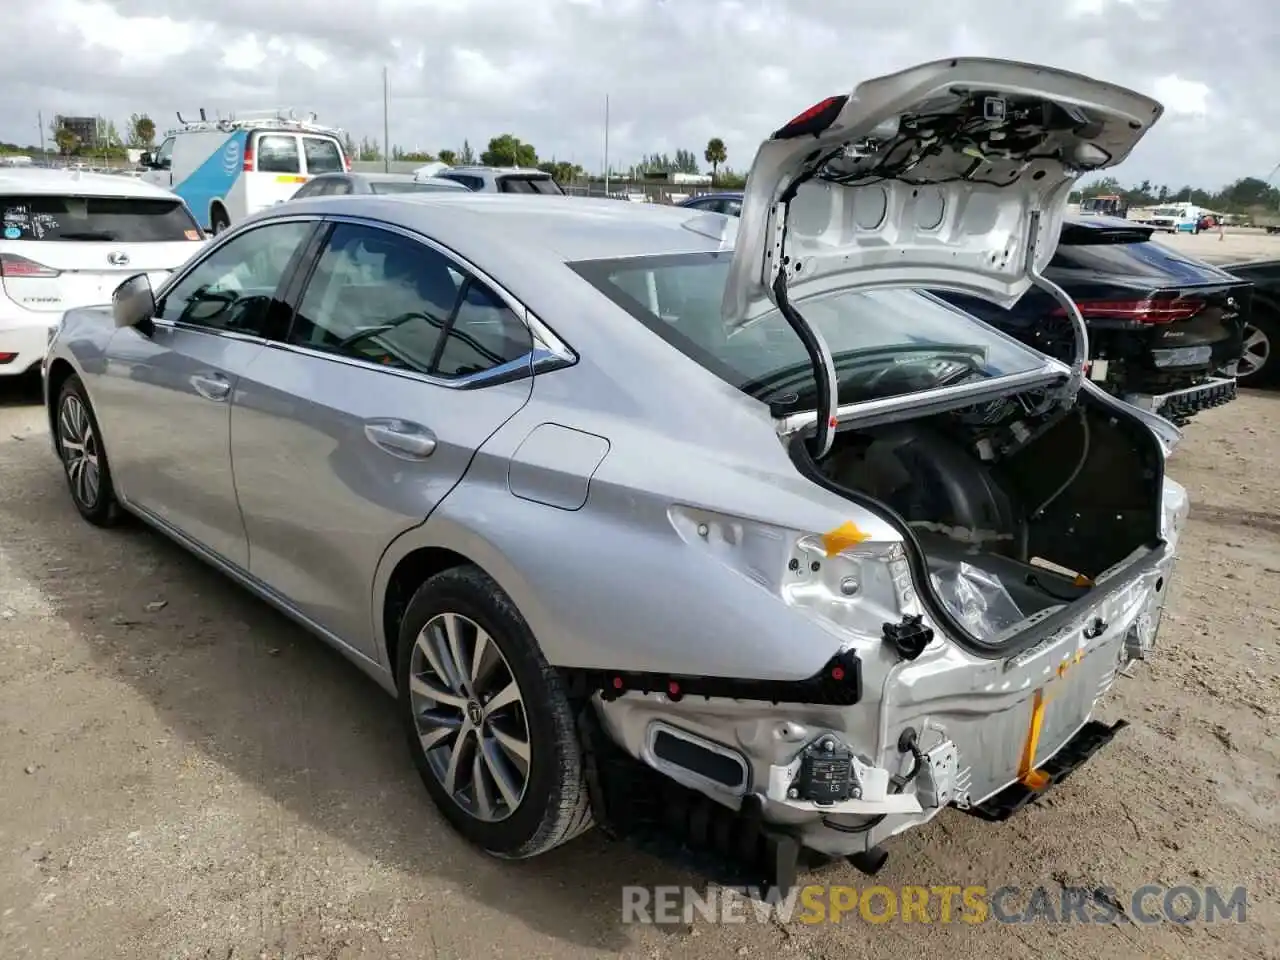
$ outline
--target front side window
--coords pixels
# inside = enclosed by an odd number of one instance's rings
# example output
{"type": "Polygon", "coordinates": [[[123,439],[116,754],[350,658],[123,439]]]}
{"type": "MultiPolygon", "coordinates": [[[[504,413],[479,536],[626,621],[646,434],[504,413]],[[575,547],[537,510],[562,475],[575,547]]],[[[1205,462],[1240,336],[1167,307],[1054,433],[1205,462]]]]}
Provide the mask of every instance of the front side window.
{"type": "Polygon", "coordinates": [[[181,200],[157,198],[38,195],[0,196],[0,214],[8,239],[77,242],[173,242],[202,239],[202,232],[181,200]]]}
{"type": "Polygon", "coordinates": [[[161,169],[169,169],[171,166],[172,154],[175,143],[175,137],[168,137],[160,146],[154,155],[153,160],[154,166],[161,169]]]}
{"type": "Polygon", "coordinates": [[[313,224],[306,222],[288,222],[264,225],[241,234],[218,247],[165,293],[158,307],[158,317],[167,321],[209,328],[261,335],[264,331],[276,292],[294,254],[310,233],[313,224]]]}
{"type": "Polygon", "coordinates": [[[256,169],[261,172],[282,173],[301,173],[301,168],[297,137],[289,134],[260,134],[257,139],[256,169]]]}
{"type": "Polygon", "coordinates": [[[437,175],[442,178],[452,180],[459,183],[473,191],[479,191],[483,189],[484,185],[484,180],[480,177],[469,175],[443,172],[437,175]]]}
{"type": "MultiPolygon", "coordinates": [[[[835,293],[795,305],[826,339],[835,360],[840,403],[850,403],[916,392],[969,380],[986,379],[1040,369],[1044,358],[973,317],[930,296],[907,290],[835,293]]],[[[803,343],[776,309],[740,330],[728,330],[720,317],[731,252],[575,263],[571,266],[589,283],[674,347],[745,393],[798,410],[814,408],[816,385],[803,343]]]]}
{"type": "Polygon", "coordinates": [[[337,142],[329,138],[305,136],[302,139],[308,174],[341,173],[345,168],[341,151],[337,142]]]}
{"type": "Polygon", "coordinates": [[[563,195],[563,192],[551,177],[545,177],[518,175],[499,177],[498,182],[499,192],[514,193],[554,195],[563,195]]]}

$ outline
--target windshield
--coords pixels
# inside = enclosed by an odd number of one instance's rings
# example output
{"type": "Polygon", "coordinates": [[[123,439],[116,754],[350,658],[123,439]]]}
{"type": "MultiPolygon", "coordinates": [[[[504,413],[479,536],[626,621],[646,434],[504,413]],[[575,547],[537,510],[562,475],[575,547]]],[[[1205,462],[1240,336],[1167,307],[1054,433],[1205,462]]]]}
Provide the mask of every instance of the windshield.
{"type": "Polygon", "coordinates": [[[157,198],[93,197],[31,195],[27,196],[0,196],[0,211],[6,239],[53,241],[165,242],[200,240],[202,234],[181,200],[157,198]]]}
{"type": "MultiPolygon", "coordinates": [[[[908,290],[845,293],[815,298],[799,305],[800,312],[825,337],[835,359],[840,403],[849,403],[916,392],[975,379],[986,379],[1039,369],[1045,358],[975,318],[928,295],[908,290]]],[[[572,266],[582,277],[675,348],[736,387],[783,410],[813,408],[817,388],[809,358],[799,338],[778,311],[772,311],[743,329],[728,332],[721,318],[721,303],[732,253],[723,253],[578,262],[572,266]]]]}

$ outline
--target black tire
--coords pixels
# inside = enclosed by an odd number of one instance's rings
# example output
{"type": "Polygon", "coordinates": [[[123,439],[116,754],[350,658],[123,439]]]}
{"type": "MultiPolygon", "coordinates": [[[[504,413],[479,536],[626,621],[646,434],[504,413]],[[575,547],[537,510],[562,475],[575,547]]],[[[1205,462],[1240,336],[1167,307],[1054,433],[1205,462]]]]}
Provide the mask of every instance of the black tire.
{"type": "Polygon", "coordinates": [[[215,207],[211,215],[211,231],[215,236],[221,233],[230,227],[230,221],[226,212],[220,207],[215,207]]]}
{"type": "Polygon", "coordinates": [[[1239,386],[1253,388],[1280,386],[1280,346],[1280,311],[1271,310],[1265,304],[1255,303],[1252,315],[1247,323],[1269,340],[1269,350],[1265,361],[1249,376],[1237,377],[1239,386]]]}
{"type": "Polygon", "coordinates": [[[72,500],[80,514],[89,522],[100,527],[111,527],[119,522],[122,512],[115,494],[108,460],[100,428],[83,384],[79,377],[73,374],[63,384],[58,396],[53,423],[56,448],[63,466],[72,500]],[[80,451],[96,459],[97,485],[80,482],[86,466],[81,460],[78,468],[76,455],[80,451]],[[78,441],[78,449],[71,444],[78,441]]]}
{"type": "Polygon", "coordinates": [[[474,566],[462,566],[434,575],[416,591],[401,622],[397,651],[398,704],[414,763],[432,799],[450,824],[470,842],[496,857],[522,859],[542,854],[588,830],[593,824],[582,755],[573,712],[558,673],[547,663],[529,627],[513,603],[490,577],[474,566]],[[526,786],[520,800],[503,820],[490,821],[472,814],[445,787],[423,748],[410,687],[415,645],[423,628],[437,616],[455,613],[483,629],[500,651],[518,687],[528,733],[529,755],[526,786]]]}

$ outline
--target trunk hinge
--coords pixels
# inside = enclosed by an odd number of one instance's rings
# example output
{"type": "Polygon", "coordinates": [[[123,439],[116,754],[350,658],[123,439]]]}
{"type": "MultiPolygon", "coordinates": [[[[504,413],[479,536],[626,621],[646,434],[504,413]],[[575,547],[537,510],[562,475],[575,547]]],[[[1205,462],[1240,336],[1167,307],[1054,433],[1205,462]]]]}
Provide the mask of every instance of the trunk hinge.
{"type": "Polygon", "coordinates": [[[775,228],[773,264],[776,271],[771,284],[775,305],[802,342],[812,364],[816,387],[816,414],[815,435],[809,445],[811,456],[815,462],[820,461],[831,449],[838,420],[838,393],[834,360],[829,346],[820,331],[806,321],[802,314],[791,305],[787,293],[786,226],[789,201],[799,183],[798,181],[775,207],[773,217],[775,228]]]}
{"type": "Polygon", "coordinates": [[[1089,340],[1088,331],[1079,308],[1069,294],[1053,281],[1040,273],[1036,266],[1036,259],[1041,231],[1042,211],[1032,211],[1028,233],[1026,257],[1025,262],[1027,273],[1033,284],[1047,293],[1062,307],[1072,326],[1074,337],[1074,349],[1069,380],[1059,394],[1064,401],[1073,402],[1083,384],[1086,368],[1089,361],[1089,340]]]}

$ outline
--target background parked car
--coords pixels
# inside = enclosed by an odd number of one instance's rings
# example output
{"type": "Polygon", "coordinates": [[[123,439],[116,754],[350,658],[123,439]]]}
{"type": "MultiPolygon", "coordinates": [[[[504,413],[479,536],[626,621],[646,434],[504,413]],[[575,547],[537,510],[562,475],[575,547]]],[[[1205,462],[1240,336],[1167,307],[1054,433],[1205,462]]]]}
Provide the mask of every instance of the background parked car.
{"type": "Polygon", "coordinates": [[[411,174],[342,172],[320,175],[301,186],[291,199],[299,199],[318,196],[388,194],[435,192],[468,192],[466,187],[452,180],[431,177],[417,178],[411,174]]]}
{"type": "Polygon", "coordinates": [[[1280,363],[1275,356],[1275,350],[1280,341],[1280,259],[1226,265],[1223,270],[1254,285],[1243,333],[1243,351],[1236,369],[1236,375],[1240,385],[1254,387],[1280,385],[1280,363]]]}
{"type": "MultiPolygon", "coordinates": [[[[1045,273],[1076,301],[1090,333],[1090,378],[1109,392],[1180,424],[1200,411],[1234,400],[1236,381],[1217,372],[1237,362],[1243,349],[1244,316],[1250,292],[1250,282],[1152,241],[1153,228],[1117,218],[1073,218],[1064,223],[1057,251],[1045,273]]],[[[1073,338],[1063,310],[1046,292],[1034,287],[1007,311],[975,298],[940,291],[938,295],[1051,355],[1068,361],[1073,338]]]]}
{"type": "Polygon", "coordinates": [[[157,286],[170,272],[185,262],[204,241],[204,234],[181,198],[167,190],[128,177],[29,167],[0,168],[0,350],[0,376],[24,374],[37,368],[62,313],[73,308],[110,302],[113,289],[125,278],[144,271],[157,286]]]}
{"type": "Polygon", "coordinates": [[[550,173],[536,169],[515,167],[463,166],[450,168],[435,175],[439,178],[455,181],[474,192],[488,192],[549,195],[565,195],[550,173]]]}

